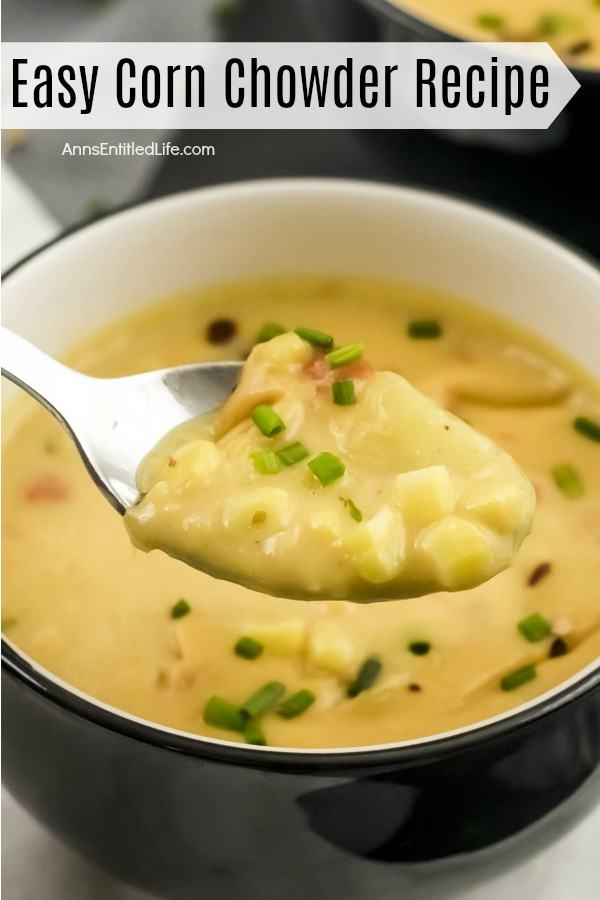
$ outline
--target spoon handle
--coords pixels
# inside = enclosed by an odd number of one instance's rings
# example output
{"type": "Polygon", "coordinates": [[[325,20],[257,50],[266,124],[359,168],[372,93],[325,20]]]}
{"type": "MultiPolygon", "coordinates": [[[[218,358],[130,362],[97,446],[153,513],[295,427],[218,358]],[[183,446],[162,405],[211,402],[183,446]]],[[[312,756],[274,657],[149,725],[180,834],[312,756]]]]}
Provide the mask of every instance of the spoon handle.
{"type": "Polygon", "coordinates": [[[1,332],[2,375],[23,389],[49,410],[64,423],[66,411],[65,406],[69,398],[75,373],[43,352],[26,340],[3,326],[1,332]]]}

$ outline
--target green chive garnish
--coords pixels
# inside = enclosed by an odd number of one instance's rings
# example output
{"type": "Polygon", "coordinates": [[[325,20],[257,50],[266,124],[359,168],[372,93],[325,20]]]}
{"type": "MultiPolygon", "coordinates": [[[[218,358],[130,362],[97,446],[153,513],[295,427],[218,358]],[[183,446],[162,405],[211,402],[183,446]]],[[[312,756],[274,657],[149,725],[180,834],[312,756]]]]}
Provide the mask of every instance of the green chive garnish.
{"type": "Polygon", "coordinates": [[[579,499],[584,493],[584,487],[580,475],[573,465],[567,463],[555,466],[552,470],[552,476],[557,487],[570,499],[579,499]]]}
{"type": "Polygon", "coordinates": [[[350,498],[346,498],[340,497],[345,506],[348,510],[350,515],[355,521],[360,522],[363,520],[363,515],[360,509],[356,505],[350,498]]]}
{"type": "Polygon", "coordinates": [[[427,655],[431,649],[431,645],[428,641],[411,641],[408,646],[409,651],[414,655],[418,656],[422,656],[427,655]]]}
{"type": "Polygon", "coordinates": [[[210,725],[227,730],[243,732],[246,726],[247,718],[239,708],[230,702],[216,696],[213,696],[207,703],[205,707],[203,717],[205,722],[210,725]]]}
{"type": "Polygon", "coordinates": [[[304,327],[297,327],[295,332],[298,336],[312,345],[318,348],[326,350],[330,349],[333,345],[333,337],[330,335],[318,330],[304,327]]]}
{"type": "Polygon", "coordinates": [[[268,437],[274,436],[285,429],[285,425],[274,409],[270,405],[263,404],[256,407],[252,413],[252,419],[255,424],[264,435],[268,437]]]}
{"type": "Polygon", "coordinates": [[[253,464],[256,471],[261,474],[274,474],[278,472],[283,468],[283,464],[278,454],[272,451],[261,451],[251,454],[253,464]]]}
{"type": "Polygon", "coordinates": [[[275,681],[266,684],[252,695],[241,707],[242,713],[251,718],[255,718],[272,709],[279,703],[285,693],[285,686],[279,682],[275,681]]]}
{"type": "Polygon", "coordinates": [[[337,349],[327,354],[326,358],[331,369],[343,367],[362,358],[364,351],[364,344],[360,341],[337,349]]]}
{"type": "Polygon", "coordinates": [[[5,616],[7,617],[2,617],[1,622],[1,630],[4,632],[8,630],[17,624],[17,619],[12,616],[5,616]]]}
{"type": "Polygon", "coordinates": [[[265,735],[259,725],[255,720],[251,719],[247,723],[244,729],[244,736],[246,743],[261,746],[265,746],[267,743],[265,735]]]}
{"type": "Polygon", "coordinates": [[[574,26],[575,20],[569,16],[557,13],[544,14],[539,20],[537,28],[539,36],[546,37],[552,37],[574,26]]]}
{"type": "Polygon", "coordinates": [[[259,657],[262,653],[264,649],[263,644],[251,637],[247,636],[242,636],[236,643],[234,647],[234,652],[239,656],[247,660],[253,660],[259,657]]]}
{"type": "Polygon", "coordinates": [[[531,643],[539,642],[545,638],[550,634],[551,628],[550,623],[540,614],[536,612],[518,622],[517,627],[524,638],[531,643]]]}
{"type": "Polygon", "coordinates": [[[415,320],[409,323],[407,331],[409,336],[413,339],[438,339],[442,334],[442,326],[437,320],[431,319],[425,319],[423,320],[415,320]]]}
{"type": "Polygon", "coordinates": [[[278,323],[270,322],[264,324],[259,331],[255,343],[260,343],[267,342],[278,336],[285,333],[287,329],[286,329],[278,323]]]}
{"type": "Polygon", "coordinates": [[[493,13],[481,13],[476,18],[476,23],[480,28],[492,31],[499,31],[505,24],[505,18],[499,14],[493,13]]]}
{"type": "Polygon", "coordinates": [[[308,467],[319,480],[324,487],[343,476],[345,472],[345,465],[338,457],[328,452],[323,452],[314,458],[308,463],[308,467]]]}
{"type": "Polygon", "coordinates": [[[291,466],[308,457],[309,453],[302,443],[298,442],[295,442],[277,451],[277,456],[281,462],[286,466],[291,466]]]}
{"type": "Polygon", "coordinates": [[[171,618],[176,619],[182,618],[191,612],[191,606],[183,597],[174,604],[171,610],[171,618]]]}
{"type": "Polygon", "coordinates": [[[573,422],[573,426],[576,431],[583,436],[595,442],[600,442],[600,423],[592,420],[586,417],[576,417],[573,422]]]}
{"type": "Polygon", "coordinates": [[[537,675],[535,667],[532,665],[527,665],[507,675],[501,680],[500,685],[501,689],[506,692],[511,691],[521,686],[534,679],[537,675]]]}
{"type": "Polygon", "coordinates": [[[354,382],[351,380],[341,380],[343,381],[334,382],[332,386],[332,392],[334,404],[343,406],[348,405],[352,405],[356,403],[356,398],[354,382]]]}
{"type": "Polygon", "coordinates": [[[277,711],[280,716],[287,719],[293,718],[301,714],[315,702],[316,698],[313,692],[307,689],[301,689],[282,702],[277,711]]]}
{"type": "Polygon", "coordinates": [[[377,679],[382,669],[382,664],[380,660],[377,656],[370,656],[361,665],[354,679],[349,685],[347,689],[347,695],[352,698],[371,687],[377,679]]]}

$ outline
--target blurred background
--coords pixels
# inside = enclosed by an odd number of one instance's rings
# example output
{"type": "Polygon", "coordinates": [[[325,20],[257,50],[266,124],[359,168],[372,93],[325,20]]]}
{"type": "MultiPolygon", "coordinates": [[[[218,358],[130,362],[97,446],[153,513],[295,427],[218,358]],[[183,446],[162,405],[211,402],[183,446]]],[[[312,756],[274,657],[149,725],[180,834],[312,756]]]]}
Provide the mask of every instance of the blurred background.
{"type": "MultiPolygon", "coordinates": [[[[600,257],[598,138],[600,75],[585,85],[549,132],[532,133],[330,132],[293,132],[240,132],[206,131],[180,134],[65,132],[6,133],[3,142],[4,158],[62,226],[70,226],[130,202],[201,185],[246,178],[298,175],[352,176],[422,186],[479,201],[527,220],[595,257],[600,257]],[[214,144],[215,157],[188,158],[79,158],[59,155],[65,140],[85,143],[113,137],[116,141],[136,138],[141,142],[167,137],[179,143],[214,144]]],[[[122,41],[235,40],[376,40],[391,34],[390,21],[361,0],[3,0],[3,40],[118,40],[122,41]]]]}

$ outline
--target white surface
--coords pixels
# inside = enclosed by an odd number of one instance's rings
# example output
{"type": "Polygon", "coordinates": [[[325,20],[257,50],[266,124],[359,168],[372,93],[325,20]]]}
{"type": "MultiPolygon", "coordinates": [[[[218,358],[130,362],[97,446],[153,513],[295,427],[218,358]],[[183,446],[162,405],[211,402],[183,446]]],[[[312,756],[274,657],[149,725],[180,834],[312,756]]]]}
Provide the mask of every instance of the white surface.
{"type": "MultiPolygon", "coordinates": [[[[119,884],[66,849],[36,823],[4,791],[2,806],[3,828],[3,900],[144,900],[148,895],[119,884]]],[[[580,825],[552,847],[509,874],[463,895],[462,900],[508,900],[531,896],[544,900],[598,900],[600,829],[600,807],[580,825]]],[[[54,226],[50,219],[5,167],[3,175],[3,199],[2,214],[3,236],[3,269],[51,236],[54,226]]]]}

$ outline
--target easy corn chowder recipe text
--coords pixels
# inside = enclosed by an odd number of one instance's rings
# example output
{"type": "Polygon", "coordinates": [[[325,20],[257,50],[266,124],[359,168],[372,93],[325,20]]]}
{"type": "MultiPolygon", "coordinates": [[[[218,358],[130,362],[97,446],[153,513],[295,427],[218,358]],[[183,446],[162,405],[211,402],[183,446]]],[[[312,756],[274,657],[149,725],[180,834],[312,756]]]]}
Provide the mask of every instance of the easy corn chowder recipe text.
{"type": "Polygon", "coordinates": [[[561,683],[598,657],[600,650],[600,388],[574,364],[527,332],[457,300],[412,287],[357,279],[286,278],[225,285],[175,299],[116,324],[70,352],[69,364],[97,376],[114,376],[205,360],[248,359],[240,385],[216,417],[191,423],[167,437],[141,468],[143,497],[128,528],[144,550],[166,542],[142,536],[167,521],[169,536],[194,514],[189,491],[200,490],[212,529],[202,533],[206,567],[220,574],[232,555],[254,590],[210,577],[158,551],[133,550],[121,521],[95,488],[67,435],[53,419],[27,399],[9,405],[4,440],[4,633],[45,668],[96,699],[154,722],[197,734],[271,746],[342,747],[383,743],[440,733],[502,713],[561,683]],[[414,429],[425,420],[456,441],[455,451],[435,460],[428,428],[421,437],[422,458],[402,457],[402,420],[393,423],[394,451],[373,439],[375,425],[396,405],[405,405],[414,429]],[[324,596],[309,603],[282,597],[292,568],[298,596],[324,596]],[[381,603],[350,604],[358,585],[365,598],[410,597],[381,603]],[[263,391],[267,368],[276,381],[263,391]]]}

